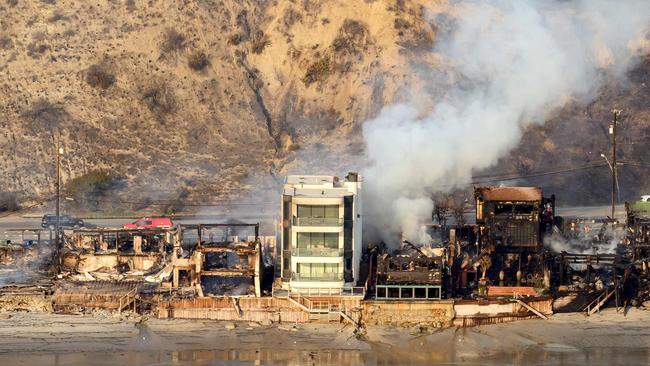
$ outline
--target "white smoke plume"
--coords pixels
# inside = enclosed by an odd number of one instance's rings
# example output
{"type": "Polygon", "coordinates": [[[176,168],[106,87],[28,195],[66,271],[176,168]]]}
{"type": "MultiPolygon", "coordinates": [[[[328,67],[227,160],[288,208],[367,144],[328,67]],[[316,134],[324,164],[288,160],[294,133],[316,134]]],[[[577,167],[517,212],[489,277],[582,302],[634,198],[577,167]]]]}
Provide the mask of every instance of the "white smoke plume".
{"type": "Polygon", "coordinates": [[[557,253],[565,252],[577,254],[614,254],[618,245],[624,242],[626,235],[626,229],[622,227],[615,227],[607,226],[602,230],[604,224],[599,223],[595,224],[585,224],[580,224],[574,235],[567,237],[561,234],[558,230],[554,230],[553,234],[544,238],[544,245],[548,248],[557,253]]]}
{"type": "Polygon", "coordinates": [[[485,0],[456,2],[460,10],[454,27],[449,33],[435,40],[435,49],[453,69],[458,81],[431,110],[423,111],[409,103],[385,107],[378,117],[365,123],[363,129],[369,164],[364,171],[365,180],[367,217],[383,239],[391,241],[402,231],[409,240],[422,240],[418,224],[431,221],[431,203],[423,203],[435,192],[444,192],[468,184],[474,171],[490,167],[517,145],[527,124],[544,122],[546,115],[572,98],[589,99],[605,79],[622,78],[648,43],[646,36],[650,19],[650,0],[609,1],[603,0],[568,1],[552,0],[485,0]]]}

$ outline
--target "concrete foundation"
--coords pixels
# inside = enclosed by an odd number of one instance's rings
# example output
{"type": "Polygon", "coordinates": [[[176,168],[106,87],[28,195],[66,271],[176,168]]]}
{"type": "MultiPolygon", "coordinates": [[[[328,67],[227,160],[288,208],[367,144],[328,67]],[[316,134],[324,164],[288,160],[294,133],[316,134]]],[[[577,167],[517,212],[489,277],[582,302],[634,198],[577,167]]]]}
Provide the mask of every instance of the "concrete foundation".
{"type": "Polygon", "coordinates": [[[158,305],[158,318],[204,319],[238,321],[249,321],[298,322],[303,323],[309,321],[309,315],[286,299],[268,297],[264,298],[248,297],[218,297],[212,298],[207,297],[184,300],[164,301],[158,305]]]}
{"type": "Polygon", "coordinates": [[[362,319],[366,324],[408,326],[422,324],[434,327],[447,327],[451,325],[454,317],[454,300],[428,301],[389,301],[364,301],[363,306],[362,319]]]}
{"type": "MultiPolygon", "coordinates": [[[[463,300],[455,302],[454,300],[426,301],[378,301],[374,300],[364,301],[358,299],[329,297],[327,298],[312,298],[313,302],[336,304],[345,309],[361,309],[361,321],[368,325],[389,325],[405,327],[419,325],[430,327],[471,326],[498,323],[538,317],[519,305],[505,300],[463,300]]],[[[286,298],[270,297],[266,298],[244,297],[228,297],[210,298],[206,297],[186,300],[177,300],[161,302],[158,307],[158,318],[208,319],[238,321],[309,322],[337,319],[329,317],[315,317],[295,303],[286,298]]],[[[552,314],[551,298],[538,298],[525,301],[527,304],[543,314],[552,314]]]]}

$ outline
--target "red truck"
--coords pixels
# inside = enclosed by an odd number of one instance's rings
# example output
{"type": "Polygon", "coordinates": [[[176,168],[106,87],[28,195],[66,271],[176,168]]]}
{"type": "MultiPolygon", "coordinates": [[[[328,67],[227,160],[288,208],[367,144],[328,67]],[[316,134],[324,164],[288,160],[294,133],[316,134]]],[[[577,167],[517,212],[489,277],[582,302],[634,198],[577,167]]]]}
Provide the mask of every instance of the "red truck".
{"type": "Polygon", "coordinates": [[[165,217],[145,217],[137,220],[133,222],[129,223],[123,225],[123,228],[128,229],[142,229],[165,228],[169,228],[173,227],[173,223],[171,218],[165,217]]]}

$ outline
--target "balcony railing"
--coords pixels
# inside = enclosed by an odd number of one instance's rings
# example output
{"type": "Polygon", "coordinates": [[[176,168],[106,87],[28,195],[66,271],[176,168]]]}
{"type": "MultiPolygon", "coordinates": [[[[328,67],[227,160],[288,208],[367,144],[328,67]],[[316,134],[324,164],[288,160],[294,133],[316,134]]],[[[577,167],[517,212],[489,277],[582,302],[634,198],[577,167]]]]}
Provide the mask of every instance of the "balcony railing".
{"type": "Polygon", "coordinates": [[[338,281],[343,281],[343,273],[324,273],[317,275],[308,274],[292,273],[292,281],[310,281],[317,282],[338,281]]]}
{"type": "Polygon", "coordinates": [[[293,249],[293,256],[312,257],[339,257],[343,256],[343,249],[341,248],[314,247],[311,248],[305,248],[297,247],[293,249]]]}
{"type": "Polygon", "coordinates": [[[296,226],[339,226],[343,225],[343,219],[337,218],[324,218],[302,217],[293,217],[293,225],[296,226]]]}

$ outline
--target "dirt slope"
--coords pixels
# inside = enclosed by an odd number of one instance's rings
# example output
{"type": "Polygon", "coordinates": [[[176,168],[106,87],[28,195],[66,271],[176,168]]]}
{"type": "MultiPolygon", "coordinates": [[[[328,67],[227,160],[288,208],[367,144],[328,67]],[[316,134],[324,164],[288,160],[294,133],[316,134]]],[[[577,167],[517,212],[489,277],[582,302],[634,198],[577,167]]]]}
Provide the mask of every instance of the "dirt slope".
{"type": "MultiPolygon", "coordinates": [[[[233,196],[252,184],[256,176],[277,176],[290,171],[341,172],[358,162],[364,150],[358,127],[387,104],[407,100],[430,106],[453,80],[432,49],[438,31],[445,30],[456,15],[447,1],[402,0],[328,1],[301,0],[254,1],[250,0],[150,1],[0,0],[0,121],[0,192],[16,192],[24,203],[51,197],[54,187],[54,143],[59,140],[64,148],[63,173],[65,182],[99,168],[121,178],[120,197],[137,201],[163,199],[205,202],[215,197],[233,196]]],[[[648,110],[643,101],[648,64],[633,86],[612,96],[634,111],[648,110]]],[[[534,149],[521,148],[522,158],[504,161],[497,172],[548,167],[553,159],[535,156],[534,149]]],[[[569,111],[586,123],[603,117],[601,113],[584,116],[585,107],[577,106],[569,111]]],[[[531,141],[553,140],[551,129],[529,133],[531,141]]],[[[575,154],[564,145],[554,144],[554,155],[575,154]]],[[[538,146],[524,141],[523,146],[538,146]]]]}

